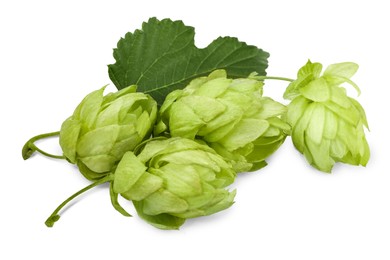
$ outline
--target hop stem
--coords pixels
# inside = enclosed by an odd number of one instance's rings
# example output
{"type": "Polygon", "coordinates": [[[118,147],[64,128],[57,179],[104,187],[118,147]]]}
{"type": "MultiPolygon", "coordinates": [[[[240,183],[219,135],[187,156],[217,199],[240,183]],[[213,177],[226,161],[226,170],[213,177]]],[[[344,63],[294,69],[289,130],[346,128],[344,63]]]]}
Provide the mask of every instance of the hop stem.
{"type": "Polygon", "coordinates": [[[105,177],[96,181],[80,190],[72,195],[60,204],[53,212],[48,218],[45,222],[46,226],[49,227],[53,227],[54,223],[60,219],[59,211],[68,203],[78,196],[87,191],[106,182],[112,181],[113,180],[113,176],[114,175],[110,174],[105,177]]]}
{"type": "Polygon", "coordinates": [[[53,132],[49,133],[41,134],[33,137],[27,141],[22,150],[22,156],[24,160],[26,160],[31,157],[32,154],[36,151],[48,157],[59,159],[65,159],[65,156],[59,155],[54,155],[46,152],[38,148],[35,144],[35,142],[41,139],[47,138],[49,137],[58,136],[60,132],[58,130],[57,132],[53,132]]]}
{"type": "Polygon", "coordinates": [[[276,80],[280,80],[285,81],[292,82],[295,80],[293,79],[283,77],[267,76],[255,76],[256,79],[261,80],[271,79],[276,80]]]}

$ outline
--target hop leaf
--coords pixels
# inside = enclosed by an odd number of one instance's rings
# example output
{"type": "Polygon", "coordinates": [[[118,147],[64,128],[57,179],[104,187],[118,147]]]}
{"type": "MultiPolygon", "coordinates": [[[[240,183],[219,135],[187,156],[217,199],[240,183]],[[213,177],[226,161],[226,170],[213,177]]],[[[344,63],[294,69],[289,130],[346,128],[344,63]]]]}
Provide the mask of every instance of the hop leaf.
{"type": "Polygon", "coordinates": [[[196,48],[194,41],[195,32],[193,27],[185,26],[182,21],[173,21],[169,19],[160,20],[151,17],[148,22],[143,23],[142,30],[137,30],[133,33],[127,33],[124,38],[120,39],[114,53],[115,63],[108,66],[110,78],[119,90],[133,84],[137,85],[139,90],[149,94],[161,105],[168,94],[174,90],[183,88],[194,78],[206,75],[216,69],[224,69],[233,77],[245,77],[254,71],[261,75],[265,75],[268,64],[267,60],[269,54],[258,48],[239,41],[232,37],[219,37],[203,49],[196,48]]]}

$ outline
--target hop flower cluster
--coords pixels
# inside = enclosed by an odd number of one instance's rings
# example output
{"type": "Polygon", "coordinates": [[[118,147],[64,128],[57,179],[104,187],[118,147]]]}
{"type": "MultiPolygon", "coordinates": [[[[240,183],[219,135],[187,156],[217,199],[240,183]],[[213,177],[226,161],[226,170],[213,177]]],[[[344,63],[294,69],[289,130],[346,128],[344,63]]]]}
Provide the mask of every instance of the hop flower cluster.
{"type": "Polygon", "coordinates": [[[33,137],[23,148],[23,158],[28,159],[35,150],[54,158],[64,158],[76,165],[82,174],[93,183],[70,197],[56,209],[46,222],[46,226],[52,226],[59,218],[59,212],[66,203],[85,191],[106,182],[110,183],[110,196],[113,207],[123,215],[130,216],[117,200],[119,195],[132,202],[139,216],[147,222],[160,229],[178,229],[187,219],[213,214],[229,208],[233,204],[236,191],[228,190],[238,173],[258,170],[266,165],[266,159],[276,151],[290,134],[295,146],[306,158],[311,165],[324,172],[330,172],[335,162],[341,162],[357,165],[366,165],[370,155],[363,128],[368,126],[363,108],[355,99],[348,97],[341,84],[348,83],[359,89],[349,78],[357,71],[357,65],[353,63],[332,64],[321,76],[322,64],[309,62],[298,71],[298,77],[287,87],[284,98],[292,100],[287,106],[263,95],[263,80],[267,78],[251,74],[246,78],[230,79],[224,70],[217,70],[208,75],[194,79],[184,88],[170,92],[159,110],[155,99],[144,93],[136,92],[136,86],[130,86],[117,92],[104,95],[105,87],[88,94],[77,107],[72,116],[65,120],[59,132],[33,137]],[[63,156],[52,156],[33,145],[37,139],[58,134],[63,156]]]}

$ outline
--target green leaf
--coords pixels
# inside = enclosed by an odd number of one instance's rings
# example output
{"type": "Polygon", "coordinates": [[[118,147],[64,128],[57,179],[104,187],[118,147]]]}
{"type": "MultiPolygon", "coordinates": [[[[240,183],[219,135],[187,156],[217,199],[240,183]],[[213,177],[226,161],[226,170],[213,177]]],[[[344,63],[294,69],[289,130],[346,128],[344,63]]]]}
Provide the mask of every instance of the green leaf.
{"type": "Polygon", "coordinates": [[[71,117],[64,121],[61,127],[60,136],[60,140],[59,138],[60,145],[63,151],[63,153],[70,162],[75,163],[76,161],[76,150],[77,142],[81,128],[80,120],[76,120],[71,117]]]}
{"type": "Polygon", "coordinates": [[[312,105],[314,108],[306,130],[305,132],[306,134],[306,138],[310,138],[313,142],[315,144],[319,146],[323,138],[323,133],[325,128],[328,127],[334,127],[332,126],[326,126],[325,123],[325,108],[322,104],[318,103],[313,103],[312,105]]]}
{"type": "Polygon", "coordinates": [[[134,154],[134,153],[129,151],[125,153],[118,165],[115,172],[115,177],[113,187],[113,191],[116,193],[120,193],[125,192],[130,189],[145,172],[147,168],[134,154]]]}
{"type": "Polygon", "coordinates": [[[117,139],[119,133],[120,127],[119,125],[111,125],[99,128],[90,131],[81,137],[80,136],[78,142],[76,149],[79,157],[93,156],[96,155],[104,155],[109,154],[117,139]]]}
{"type": "Polygon", "coordinates": [[[118,198],[118,193],[115,193],[114,190],[113,186],[113,182],[110,182],[110,192],[111,202],[114,208],[120,213],[124,216],[129,217],[131,217],[131,213],[130,215],[119,203],[118,198]]]}
{"type": "Polygon", "coordinates": [[[98,90],[92,92],[86,96],[76,108],[73,115],[75,119],[77,119],[84,122],[84,123],[88,129],[91,128],[99,112],[99,108],[100,108],[103,101],[103,94],[106,87],[106,85],[98,90]]]}
{"type": "Polygon", "coordinates": [[[165,189],[161,189],[152,194],[145,199],[144,200],[144,207],[143,209],[145,214],[152,215],[157,215],[165,213],[180,213],[186,211],[188,208],[188,203],[183,199],[177,196],[171,192],[165,189]]]}
{"type": "Polygon", "coordinates": [[[185,220],[186,219],[182,218],[176,217],[166,213],[157,215],[149,215],[144,213],[144,201],[133,201],[133,203],[137,212],[140,217],[150,224],[160,229],[167,230],[175,229],[179,229],[180,226],[184,224],[185,220]]]}
{"type": "Polygon", "coordinates": [[[324,102],[328,100],[329,100],[331,94],[330,93],[330,89],[325,79],[321,78],[319,78],[312,81],[308,84],[304,86],[299,89],[301,94],[308,99],[309,99],[316,102],[324,102]]]}
{"type": "Polygon", "coordinates": [[[229,150],[234,150],[243,147],[247,144],[255,140],[265,132],[269,128],[269,124],[267,120],[257,119],[253,119],[247,118],[249,119],[242,119],[239,123],[235,125],[235,131],[231,132],[218,141],[229,150]]]}
{"type": "MultiPolygon", "coordinates": [[[[323,74],[325,76],[334,76],[348,78],[348,79],[352,77],[357,71],[359,67],[358,64],[351,62],[345,62],[341,63],[338,63],[329,65],[326,69],[323,74]]],[[[342,83],[342,81],[339,82],[342,83]]]]}
{"type": "Polygon", "coordinates": [[[173,163],[168,163],[162,167],[156,173],[163,179],[167,189],[176,195],[180,197],[188,197],[197,195],[202,193],[201,179],[200,179],[199,175],[193,168],[188,165],[180,165],[173,163]]]}
{"type": "Polygon", "coordinates": [[[121,193],[122,197],[123,197],[128,200],[142,200],[144,199],[151,194],[161,188],[163,184],[163,180],[159,177],[148,173],[149,172],[144,172],[138,180],[130,189],[123,193],[121,193]]]}
{"type": "Polygon", "coordinates": [[[358,86],[352,81],[350,79],[357,71],[359,67],[358,64],[351,62],[344,62],[342,63],[338,63],[329,65],[326,69],[323,74],[323,76],[327,81],[330,85],[338,86],[344,83],[347,83],[354,87],[358,93],[359,96],[361,92],[358,86]]]}
{"type": "Polygon", "coordinates": [[[142,30],[137,30],[133,33],[127,33],[124,38],[120,39],[113,54],[116,62],[108,66],[109,76],[119,90],[133,84],[138,85],[138,91],[148,93],[161,105],[166,95],[174,90],[183,88],[194,78],[207,75],[215,69],[225,69],[230,77],[234,78],[241,77],[246,77],[255,70],[259,75],[266,75],[268,53],[254,46],[250,46],[234,37],[219,37],[205,48],[201,49],[197,48],[194,43],[195,32],[193,27],[185,26],[182,21],[173,21],[169,19],[159,20],[151,17],[148,22],[143,23],[142,30]]]}
{"type": "Polygon", "coordinates": [[[285,93],[283,94],[283,98],[291,100],[300,95],[299,89],[303,87],[310,83],[312,81],[319,78],[322,70],[322,64],[318,63],[313,63],[309,60],[304,66],[300,68],[297,74],[297,79],[291,83],[289,85],[286,89],[285,93]]]}
{"type": "Polygon", "coordinates": [[[317,62],[313,63],[309,60],[308,61],[303,67],[301,67],[297,74],[298,78],[303,77],[304,77],[311,74],[316,78],[320,77],[320,76],[322,69],[322,64],[318,63],[317,62]]]}

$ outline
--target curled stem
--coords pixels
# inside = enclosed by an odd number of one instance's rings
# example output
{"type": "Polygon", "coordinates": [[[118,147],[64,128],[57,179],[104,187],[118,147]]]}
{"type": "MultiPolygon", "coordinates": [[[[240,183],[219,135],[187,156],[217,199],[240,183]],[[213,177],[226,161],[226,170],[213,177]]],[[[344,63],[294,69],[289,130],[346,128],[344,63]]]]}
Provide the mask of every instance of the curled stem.
{"type": "Polygon", "coordinates": [[[106,182],[112,181],[114,177],[111,173],[105,177],[96,181],[80,190],[72,195],[60,204],[53,212],[48,218],[45,222],[46,227],[53,227],[54,223],[60,219],[59,211],[68,203],[78,196],[87,191],[106,182]]]}
{"type": "Polygon", "coordinates": [[[46,152],[42,150],[35,145],[35,142],[41,139],[47,138],[49,137],[58,136],[60,132],[58,131],[56,132],[52,132],[38,135],[33,137],[27,141],[23,147],[22,152],[22,156],[24,160],[26,160],[31,157],[32,154],[36,151],[48,157],[59,159],[66,159],[65,156],[61,155],[54,155],[46,152]]]}

